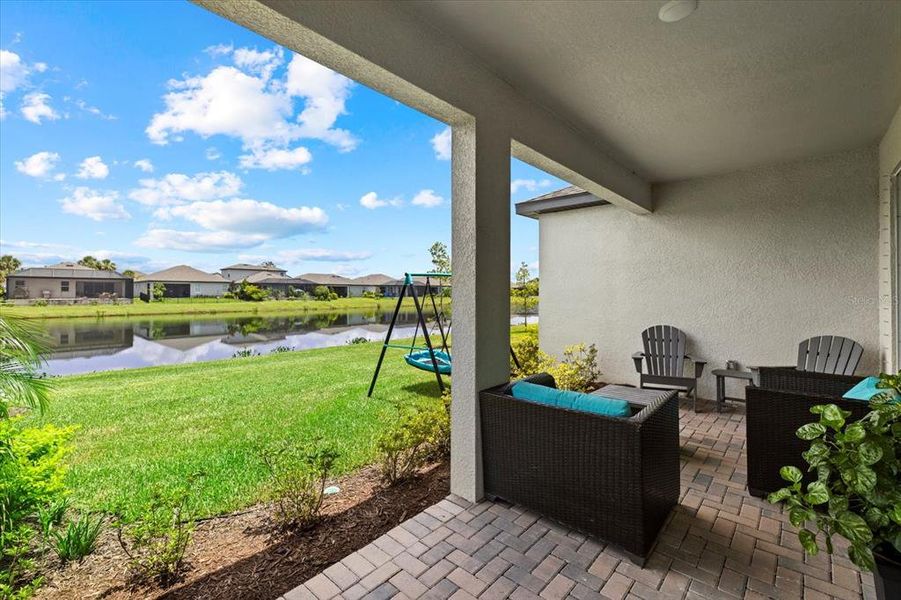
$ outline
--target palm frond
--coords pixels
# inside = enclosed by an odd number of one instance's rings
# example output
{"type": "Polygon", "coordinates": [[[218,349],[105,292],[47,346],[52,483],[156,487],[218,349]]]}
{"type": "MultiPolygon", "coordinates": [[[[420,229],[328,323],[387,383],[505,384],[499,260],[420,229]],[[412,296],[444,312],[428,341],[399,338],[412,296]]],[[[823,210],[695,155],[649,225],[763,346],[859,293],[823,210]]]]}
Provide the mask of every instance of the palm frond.
{"type": "Polygon", "coordinates": [[[5,316],[0,318],[0,418],[8,418],[10,407],[16,406],[45,411],[48,404],[49,394],[52,385],[51,381],[43,377],[39,371],[44,362],[44,356],[47,352],[43,330],[38,326],[22,319],[5,316]]]}

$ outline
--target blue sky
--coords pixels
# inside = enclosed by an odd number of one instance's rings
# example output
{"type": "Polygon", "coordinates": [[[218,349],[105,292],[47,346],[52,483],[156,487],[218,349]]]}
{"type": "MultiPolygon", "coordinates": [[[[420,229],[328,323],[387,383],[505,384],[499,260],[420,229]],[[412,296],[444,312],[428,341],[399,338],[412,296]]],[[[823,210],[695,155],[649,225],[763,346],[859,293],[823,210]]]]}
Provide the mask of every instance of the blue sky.
{"type": "MultiPolygon", "coordinates": [[[[211,272],[236,261],[273,260],[294,274],[333,271],[350,276],[379,272],[395,275],[428,267],[428,247],[435,241],[450,242],[450,166],[446,125],[278,46],[193,4],[177,2],[1,2],[0,7],[2,120],[0,124],[0,251],[33,266],[90,255],[112,259],[121,267],[149,271],[186,263],[211,272]]],[[[515,159],[512,163],[512,201],[520,201],[566,184],[515,159]]],[[[538,268],[538,222],[516,216],[511,202],[512,236],[511,264],[524,261],[538,268]]]]}

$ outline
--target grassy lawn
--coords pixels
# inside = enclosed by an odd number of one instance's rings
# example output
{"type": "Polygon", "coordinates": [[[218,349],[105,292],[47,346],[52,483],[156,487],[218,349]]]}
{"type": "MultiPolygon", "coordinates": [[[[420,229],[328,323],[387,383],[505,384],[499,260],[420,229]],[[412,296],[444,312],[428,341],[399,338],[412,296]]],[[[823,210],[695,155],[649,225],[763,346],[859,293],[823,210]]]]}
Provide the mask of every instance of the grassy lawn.
{"type": "MultiPolygon", "coordinates": [[[[341,451],[337,468],[341,474],[376,461],[375,438],[402,406],[435,400],[439,394],[433,375],[413,369],[404,364],[401,350],[389,351],[372,400],[365,397],[380,346],[379,342],[236,359],[61,377],[57,379],[49,412],[43,419],[59,425],[78,425],[68,478],[76,506],[107,511],[122,502],[133,506],[147,499],[154,485],[176,485],[197,472],[206,474],[196,485],[196,505],[202,515],[226,513],[255,503],[262,498],[265,472],[259,458],[259,448],[282,440],[305,442],[319,439],[341,451]]],[[[521,336],[526,328],[516,326],[510,336],[521,336]]]]}
{"type": "MultiPolygon", "coordinates": [[[[137,316],[170,315],[239,314],[265,314],[294,313],[306,311],[315,312],[342,310],[392,310],[396,304],[396,298],[369,299],[365,298],[342,298],[332,301],[300,300],[276,300],[260,302],[250,302],[226,299],[213,299],[198,298],[194,299],[167,300],[149,303],[138,301],[132,304],[112,305],[64,305],[42,306],[16,306],[9,304],[0,304],[0,314],[32,319],[91,317],[95,318],[137,316]]],[[[411,299],[405,299],[404,306],[414,307],[411,299]]]]}

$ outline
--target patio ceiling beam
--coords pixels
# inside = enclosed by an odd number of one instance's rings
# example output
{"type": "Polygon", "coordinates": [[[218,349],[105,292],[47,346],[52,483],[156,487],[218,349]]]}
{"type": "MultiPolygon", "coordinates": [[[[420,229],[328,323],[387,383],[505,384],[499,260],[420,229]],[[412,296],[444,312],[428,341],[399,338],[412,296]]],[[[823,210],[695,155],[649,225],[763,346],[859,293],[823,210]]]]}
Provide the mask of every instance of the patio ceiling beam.
{"type": "Polygon", "coordinates": [[[250,1],[228,0],[194,0],[199,4],[284,46],[453,126],[467,123],[470,119],[507,123],[514,156],[581,187],[603,199],[637,213],[647,213],[653,209],[650,183],[625,166],[615,161],[599,143],[513,87],[493,72],[476,56],[452,39],[404,10],[402,3],[375,1],[320,2],[307,0],[272,0],[250,1]]]}

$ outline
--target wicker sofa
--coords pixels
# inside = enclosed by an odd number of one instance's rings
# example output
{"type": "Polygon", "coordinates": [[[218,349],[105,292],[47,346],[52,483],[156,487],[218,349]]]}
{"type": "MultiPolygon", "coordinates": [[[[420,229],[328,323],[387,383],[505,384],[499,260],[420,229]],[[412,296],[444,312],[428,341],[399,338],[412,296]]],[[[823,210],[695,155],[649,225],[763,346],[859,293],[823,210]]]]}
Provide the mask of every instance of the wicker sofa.
{"type": "Polygon", "coordinates": [[[801,455],[811,444],[794,435],[798,428],[819,418],[808,410],[814,405],[832,403],[851,413],[850,420],[858,420],[868,413],[867,402],[845,400],[841,396],[864,378],[854,376],[838,375],[801,371],[793,367],[759,367],[759,385],[746,388],[747,470],[747,488],[752,495],[762,497],[786,485],[779,475],[780,467],[788,465],[798,466],[804,473],[807,481],[811,481],[814,475],[807,473],[808,466],[801,455]]]}
{"type": "MultiPolygon", "coordinates": [[[[680,491],[678,401],[675,391],[661,391],[659,398],[645,407],[634,407],[632,417],[616,418],[552,407],[513,398],[508,384],[480,392],[480,405],[485,491],[487,496],[518,504],[620,547],[638,566],[643,566],[670,511],[678,502],[680,491]]],[[[531,382],[556,387],[551,375],[541,374],[526,379],[531,382]]]]}

